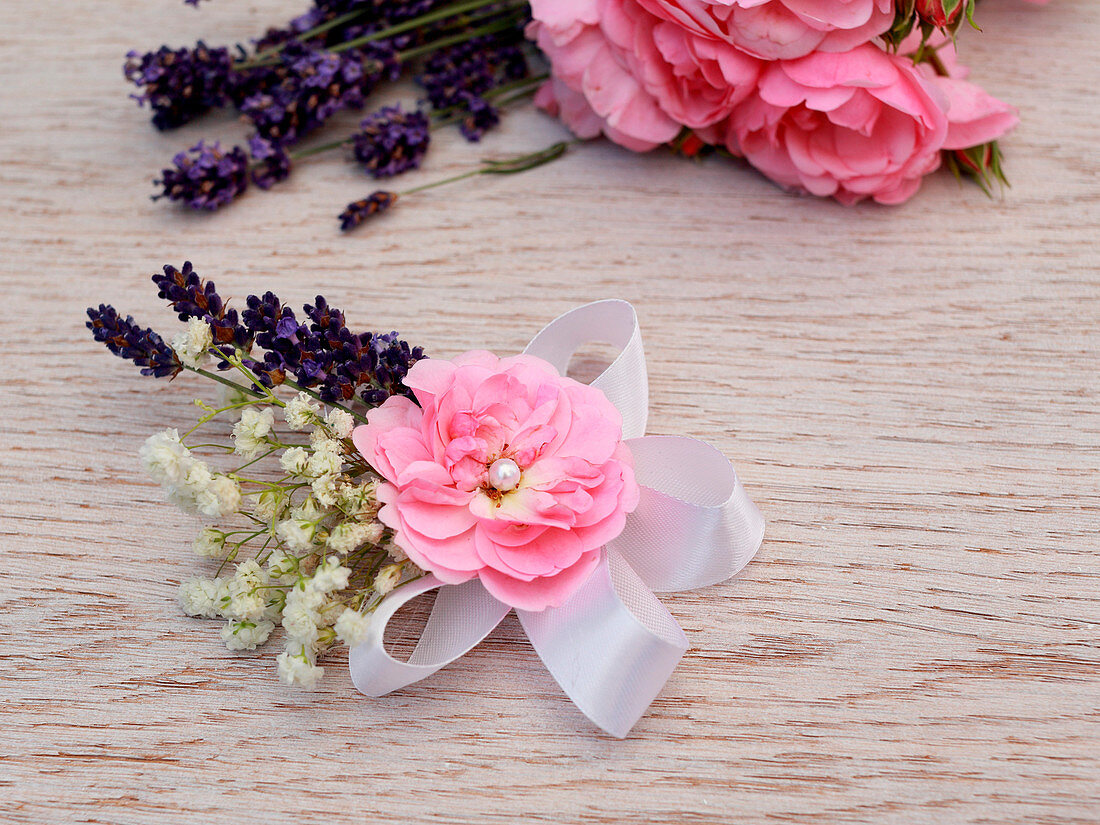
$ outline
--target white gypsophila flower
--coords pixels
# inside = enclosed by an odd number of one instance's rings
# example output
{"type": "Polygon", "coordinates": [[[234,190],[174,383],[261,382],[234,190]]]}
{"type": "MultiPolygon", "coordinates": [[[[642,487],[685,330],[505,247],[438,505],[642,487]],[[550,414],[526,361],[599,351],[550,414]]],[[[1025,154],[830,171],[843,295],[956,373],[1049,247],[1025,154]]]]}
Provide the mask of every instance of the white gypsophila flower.
{"type": "Polygon", "coordinates": [[[274,628],[274,624],[270,621],[262,620],[258,622],[231,620],[220,629],[221,637],[229,650],[253,650],[259,645],[265,642],[274,628]]]}
{"type": "Polygon", "coordinates": [[[386,545],[387,555],[396,562],[402,562],[407,560],[408,556],[401,547],[391,540],[386,545]]]}
{"type": "Polygon", "coordinates": [[[304,552],[312,549],[314,537],[316,533],[316,524],[312,521],[292,517],[278,523],[275,528],[277,537],[292,550],[299,552],[304,552]]]}
{"type": "Polygon", "coordinates": [[[188,320],[187,328],[175,336],[172,341],[172,348],[184,364],[197,369],[202,367],[208,359],[208,351],[214,342],[211,327],[205,320],[193,317],[188,320]]]}
{"type": "Polygon", "coordinates": [[[351,572],[349,568],[343,566],[336,557],[327,557],[317,568],[310,579],[306,583],[306,589],[319,593],[326,594],[343,589],[347,587],[351,572]]]}
{"type": "Polygon", "coordinates": [[[312,498],[307,497],[295,508],[291,510],[291,516],[295,518],[317,522],[322,516],[322,511],[312,498]]]}
{"type": "Polygon", "coordinates": [[[284,451],[279,459],[280,465],[285,472],[293,476],[299,476],[303,475],[309,461],[309,453],[302,447],[291,447],[284,451]]]}
{"type": "Polygon", "coordinates": [[[295,585],[287,595],[281,621],[290,639],[295,640],[308,647],[312,646],[318,639],[318,628],[322,623],[319,611],[323,606],[326,594],[300,586],[295,585]]]}
{"type": "Polygon", "coordinates": [[[346,411],[338,408],[332,408],[326,416],[325,422],[334,437],[340,439],[349,438],[355,425],[355,421],[352,415],[346,411]]]}
{"type": "Polygon", "coordinates": [[[281,623],[287,633],[289,638],[309,647],[317,640],[319,617],[316,612],[297,602],[288,601],[282,612],[281,623]]]}
{"type": "Polygon", "coordinates": [[[336,621],[334,627],[337,637],[350,647],[354,647],[364,640],[370,628],[370,618],[356,610],[347,607],[340,615],[336,621]]]}
{"type": "Polygon", "coordinates": [[[336,505],[337,495],[337,481],[338,477],[332,474],[327,474],[314,479],[311,483],[311,491],[313,496],[319,504],[326,507],[330,507],[336,505]]]}
{"type": "Polygon", "coordinates": [[[182,609],[187,615],[196,617],[213,618],[221,616],[221,598],[224,580],[214,579],[192,578],[182,583],[179,589],[178,598],[182,609]]]}
{"type": "Polygon", "coordinates": [[[377,513],[379,506],[376,498],[377,482],[369,482],[361,485],[355,485],[345,484],[338,488],[338,506],[346,514],[361,521],[372,520],[377,513]]]}
{"type": "Polygon", "coordinates": [[[340,473],[343,468],[342,446],[336,451],[326,448],[317,449],[309,459],[306,470],[306,475],[316,478],[325,475],[335,475],[340,473]]]}
{"type": "Polygon", "coordinates": [[[226,533],[212,527],[206,527],[199,532],[192,544],[192,549],[198,556],[208,558],[224,558],[226,551],[226,533]]]}
{"type": "Polygon", "coordinates": [[[200,496],[207,497],[208,489],[214,480],[214,476],[207,465],[201,460],[191,456],[184,476],[178,484],[172,484],[167,487],[168,499],[181,509],[193,515],[202,515],[199,503],[200,496]]]}
{"type": "Polygon", "coordinates": [[[292,642],[287,645],[287,649],[276,658],[280,680],[290,686],[299,686],[306,689],[314,689],[324,674],[324,668],[316,665],[314,656],[311,650],[300,644],[292,642]]]}
{"type": "Polygon", "coordinates": [[[284,494],[278,490],[266,490],[258,494],[251,514],[260,521],[270,523],[280,514],[284,506],[284,494]]]}
{"type": "Polygon", "coordinates": [[[331,531],[326,542],[327,546],[334,551],[341,554],[346,554],[366,544],[376,544],[384,533],[384,526],[377,522],[362,523],[347,521],[340,524],[331,531]]]}
{"type": "Polygon", "coordinates": [[[267,583],[266,574],[254,558],[239,564],[228,584],[229,606],[223,611],[226,616],[242,620],[256,621],[262,618],[267,606],[263,588],[267,583]]]}
{"type": "Polygon", "coordinates": [[[256,457],[264,448],[267,444],[266,438],[271,433],[274,423],[274,413],[269,407],[259,410],[253,407],[247,407],[242,412],[240,420],[235,424],[233,430],[234,452],[248,459],[256,457]]]}
{"type": "Polygon", "coordinates": [[[316,424],[320,421],[319,413],[320,408],[305,392],[300,392],[296,397],[288,402],[284,410],[285,421],[291,430],[300,431],[316,424]]]}
{"type": "Polygon", "coordinates": [[[177,429],[167,429],[149,437],[140,449],[139,457],[148,474],[158,483],[165,486],[176,485],[182,483],[194,460],[188,448],[182,444],[177,429]]]}
{"type": "Polygon", "coordinates": [[[200,492],[195,497],[196,506],[200,514],[213,518],[218,518],[226,516],[239,510],[241,502],[241,494],[239,484],[236,480],[228,476],[219,474],[213,477],[212,481],[200,492]]]}
{"type": "Polygon", "coordinates": [[[271,553],[267,561],[267,574],[273,583],[284,584],[288,583],[288,579],[297,575],[299,564],[297,557],[289,554],[280,548],[276,548],[271,553]]]}
{"type": "Polygon", "coordinates": [[[381,568],[374,579],[374,588],[377,593],[384,596],[392,591],[400,582],[402,575],[402,566],[399,564],[390,564],[381,568]]]}

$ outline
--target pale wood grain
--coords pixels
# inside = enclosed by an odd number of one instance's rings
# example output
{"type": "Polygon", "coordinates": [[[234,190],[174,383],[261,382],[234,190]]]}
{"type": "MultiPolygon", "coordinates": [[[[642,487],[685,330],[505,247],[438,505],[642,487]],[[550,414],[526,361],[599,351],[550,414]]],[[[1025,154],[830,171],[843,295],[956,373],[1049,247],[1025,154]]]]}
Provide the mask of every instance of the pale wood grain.
{"type": "MultiPolygon", "coordinates": [[[[1005,145],[1014,189],[995,202],[941,174],[901,209],[854,208],[786,196],[749,171],[720,161],[698,165],[596,145],[518,179],[480,181],[410,203],[354,237],[339,237],[333,214],[373,187],[338,157],[313,163],[278,190],[207,218],[148,203],[150,176],[171,153],[199,136],[240,137],[243,128],[225,117],[160,136],[128,102],[118,63],[129,46],[243,39],[305,3],[212,1],[200,14],[173,0],[65,2],[4,2],[0,91],[0,275],[4,292],[0,496],[0,820],[23,823],[320,821],[487,822],[863,822],[1084,823],[1100,821],[1100,671],[1097,529],[1100,524],[1100,274],[1096,87],[1100,77],[1100,10],[1092,0],[1059,0],[1043,10],[1012,0],[982,2],[983,35],[964,40],[977,80],[1022,108],[1023,124],[1005,145]],[[159,265],[187,258],[233,296],[273,288],[290,304],[323,292],[358,326],[395,327],[441,356],[477,346],[513,352],[559,310],[602,296],[635,301],[648,345],[654,431],[706,437],[730,456],[770,523],[762,552],[735,582],[664,598],[693,645],[652,710],[622,743],[596,733],[557,688],[510,619],[468,657],[418,686],[377,701],[356,694],[338,658],[315,696],[278,686],[268,657],[227,653],[211,625],[179,616],[174,585],[199,567],[187,548],[193,528],[136,469],[135,451],[149,431],[188,420],[199,379],[155,385],[87,341],[82,308],[106,300],[162,327],[169,319],[146,280],[159,265]]],[[[561,132],[534,113],[514,116],[478,150],[444,136],[415,182],[465,168],[478,153],[542,147],[561,132]]]]}

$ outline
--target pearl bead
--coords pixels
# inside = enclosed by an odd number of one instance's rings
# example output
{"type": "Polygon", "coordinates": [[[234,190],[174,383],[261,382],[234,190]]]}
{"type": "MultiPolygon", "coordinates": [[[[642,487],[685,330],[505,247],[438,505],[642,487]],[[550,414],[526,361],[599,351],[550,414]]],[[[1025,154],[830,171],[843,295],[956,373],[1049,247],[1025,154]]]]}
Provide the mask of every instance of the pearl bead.
{"type": "Polygon", "coordinates": [[[507,492],[516,488],[520,481],[521,471],[517,463],[509,458],[502,458],[495,461],[490,467],[488,473],[488,481],[492,487],[502,492],[507,492]]]}

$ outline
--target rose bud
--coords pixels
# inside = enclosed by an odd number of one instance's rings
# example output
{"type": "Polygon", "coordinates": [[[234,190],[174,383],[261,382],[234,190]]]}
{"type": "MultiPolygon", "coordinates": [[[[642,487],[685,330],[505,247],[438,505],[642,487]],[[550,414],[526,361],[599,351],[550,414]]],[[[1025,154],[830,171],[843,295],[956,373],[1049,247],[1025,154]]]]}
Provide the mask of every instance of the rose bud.
{"type": "Polygon", "coordinates": [[[916,0],[915,5],[916,12],[921,21],[937,27],[945,27],[957,21],[966,6],[966,0],[916,0]]]}

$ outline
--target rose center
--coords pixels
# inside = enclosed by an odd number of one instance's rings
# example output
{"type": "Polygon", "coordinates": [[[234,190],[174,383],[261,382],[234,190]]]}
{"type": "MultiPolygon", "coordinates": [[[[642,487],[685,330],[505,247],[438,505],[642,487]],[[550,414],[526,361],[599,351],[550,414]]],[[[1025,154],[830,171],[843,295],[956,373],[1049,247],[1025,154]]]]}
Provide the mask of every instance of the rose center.
{"type": "Polygon", "coordinates": [[[521,469],[515,461],[509,458],[500,458],[493,462],[488,471],[488,482],[495,489],[502,492],[507,492],[513,490],[518,486],[521,476],[521,469]]]}

